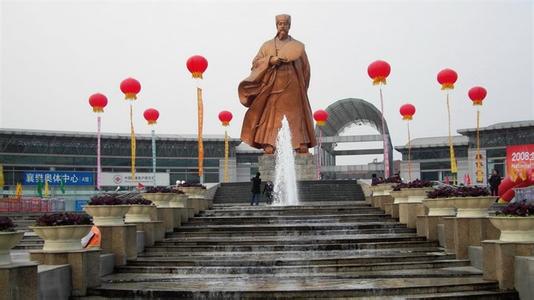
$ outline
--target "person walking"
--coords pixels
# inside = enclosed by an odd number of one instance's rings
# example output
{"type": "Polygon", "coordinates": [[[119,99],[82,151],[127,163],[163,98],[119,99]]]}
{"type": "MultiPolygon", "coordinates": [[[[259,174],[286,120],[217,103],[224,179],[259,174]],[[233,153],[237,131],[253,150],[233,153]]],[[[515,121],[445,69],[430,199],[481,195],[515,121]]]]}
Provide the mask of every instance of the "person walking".
{"type": "Polygon", "coordinates": [[[501,177],[499,173],[496,169],[493,169],[492,173],[488,180],[490,187],[491,195],[494,196],[498,196],[498,188],[501,182],[501,177]]]}
{"type": "Polygon", "coordinates": [[[251,178],[252,186],[251,192],[252,192],[251,202],[250,205],[255,205],[253,204],[259,205],[259,203],[261,196],[261,181],[260,174],[261,173],[257,172],[255,177],[251,178]]]}
{"type": "Polygon", "coordinates": [[[270,181],[268,181],[265,185],[263,192],[263,193],[266,197],[266,203],[268,204],[272,204],[273,200],[273,193],[274,187],[272,182],[270,181]]]}

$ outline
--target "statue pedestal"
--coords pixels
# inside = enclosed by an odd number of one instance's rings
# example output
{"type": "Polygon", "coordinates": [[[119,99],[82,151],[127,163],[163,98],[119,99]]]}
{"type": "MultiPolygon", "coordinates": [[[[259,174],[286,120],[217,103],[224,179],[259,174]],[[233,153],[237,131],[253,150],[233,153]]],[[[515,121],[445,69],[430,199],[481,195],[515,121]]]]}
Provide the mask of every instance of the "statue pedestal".
{"type": "MultiPolygon", "coordinates": [[[[307,180],[317,180],[317,174],[315,157],[311,154],[300,154],[296,153],[295,156],[295,168],[296,176],[298,181],[307,180]]],[[[275,155],[269,154],[264,154],[258,158],[258,165],[261,176],[262,181],[273,181],[274,183],[275,173],[276,159],[275,155]]]]}

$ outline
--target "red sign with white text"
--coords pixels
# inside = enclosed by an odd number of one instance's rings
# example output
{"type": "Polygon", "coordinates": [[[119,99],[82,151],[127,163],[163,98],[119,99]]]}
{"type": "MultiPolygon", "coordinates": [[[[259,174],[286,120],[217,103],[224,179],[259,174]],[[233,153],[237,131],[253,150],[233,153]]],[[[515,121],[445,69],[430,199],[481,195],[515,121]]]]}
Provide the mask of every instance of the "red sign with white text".
{"type": "MultiPolygon", "coordinates": [[[[524,145],[519,145],[507,146],[506,151],[506,163],[507,173],[510,178],[515,182],[517,178],[520,178],[522,181],[527,179],[528,176],[534,176],[534,173],[528,171],[534,168],[534,144],[526,144],[524,145]]],[[[532,177],[531,180],[534,180],[532,177]]]]}

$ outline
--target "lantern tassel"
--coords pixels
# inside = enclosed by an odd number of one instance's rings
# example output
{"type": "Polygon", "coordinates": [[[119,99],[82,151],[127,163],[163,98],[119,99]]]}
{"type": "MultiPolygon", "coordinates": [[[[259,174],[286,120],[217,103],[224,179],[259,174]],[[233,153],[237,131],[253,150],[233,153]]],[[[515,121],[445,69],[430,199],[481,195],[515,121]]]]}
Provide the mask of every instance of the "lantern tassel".
{"type": "Polygon", "coordinates": [[[199,87],[197,87],[197,93],[198,115],[198,173],[202,184],[203,182],[203,165],[204,153],[202,133],[203,129],[203,110],[202,93],[202,89],[199,87]]]}
{"type": "Polygon", "coordinates": [[[452,83],[445,83],[443,84],[442,85],[441,90],[445,90],[454,89],[454,84],[452,83]]]}
{"type": "Polygon", "coordinates": [[[373,85],[377,85],[381,84],[385,85],[387,84],[386,79],[387,78],[383,76],[380,76],[373,78],[373,85]]]}
{"type": "Polygon", "coordinates": [[[136,94],[134,93],[125,93],[125,100],[132,100],[132,101],[137,99],[136,94]]]}

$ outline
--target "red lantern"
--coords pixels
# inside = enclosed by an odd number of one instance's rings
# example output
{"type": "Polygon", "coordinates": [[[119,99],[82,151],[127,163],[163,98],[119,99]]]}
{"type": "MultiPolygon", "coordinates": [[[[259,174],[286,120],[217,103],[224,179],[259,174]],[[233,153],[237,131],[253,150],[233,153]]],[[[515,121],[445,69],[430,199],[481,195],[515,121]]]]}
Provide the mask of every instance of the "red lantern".
{"type": "Polygon", "coordinates": [[[121,82],[120,87],[121,91],[125,94],[125,99],[128,100],[135,100],[137,99],[136,95],[140,92],[141,88],[140,82],[135,79],[130,77],[126,79],[121,82]]]}
{"type": "Polygon", "coordinates": [[[313,115],[314,118],[318,126],[322,126],[325,125],[329,115],[325,110],[320,109],[316,111],[315,111],[313,115]]]}
{"type": "Polygon", "coordinates": [[[98,113],[99,112],[103,112],[103,108],[107,105],[108,101],[107,97],[104,95],[100,93],[98,93],[91,95],[89,98],[89,104],[93,107],[93,111],[98,113]]]}
{"type": "Polygon", "coordinates": [[[208,61],[202,56],[198,55],[194,55],[188,59],[186,65],[188,69],[192,74],[193,79],[194,78],[198,78],[203,79],[202,74],[204,73],[208,66],[208,61]]]}
{"type": "Polygon", "coordinates": [[[159,119],[159,114],[158,110],[151,108],[147,109],[146,109],[143,114],[145,119],[147,120],[149,125],[156,124],[158,117],[159,119]]]}
{"type": "Polygon", "coordinates": [[[223,126],[228,126],[233,117],[232,113],[228,111],[221,111],[218,116],[219,120],[221,121],[223,126]]]}
{"type": "Polygon", "coordinates": [[[476,86],[476,87],[471,88],[468,93],[469,98],[473,101],[473,105],[481,105],[487,94],[487,93],[486,89],[480,86],[476,86]]]}
{"type": "Polygon", "coordinates": [[[373,85],[382,84],[386,84],[386,78],[389,76],[391,69],[390,65],[386,62],[382,60],[378,60],[371,63],[368,67],[368,74],[373,81],[373,85]]]}
{"type": "Polygon", "coordinates": [[[437,76],[437,81],[442,85],[441,89],[443,90],[450,89],[454,89],[454,83],[457,81],[458,77],[457,73],[454,70],[447,68],[440,71],[437,76]]]}
{"type": "Polygon", "coordinates": [[[412,120],[413,115],[415,114],[416,110],[415,106],[411,104],[405,104],[401,106],[399,111],[403,118],[403,120],[412,120]]]}

